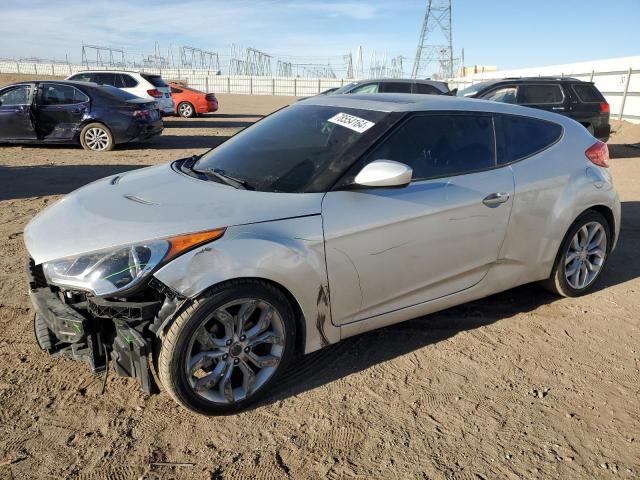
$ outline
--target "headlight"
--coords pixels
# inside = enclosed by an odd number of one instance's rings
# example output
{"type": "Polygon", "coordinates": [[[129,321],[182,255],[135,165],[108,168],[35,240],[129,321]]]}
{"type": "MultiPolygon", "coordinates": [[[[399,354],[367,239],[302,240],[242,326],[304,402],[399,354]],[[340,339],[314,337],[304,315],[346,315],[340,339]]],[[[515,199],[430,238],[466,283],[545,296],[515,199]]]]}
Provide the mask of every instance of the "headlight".
{"type": "Polygon", "coordinates": [[[149,274],[160,264],[169,260],[193,247],[212,241],[222,236],[225,229],[213,230],[114,248],[51,261],[43,264],[43,271],[49,283],[61,286],[76,288],[90,291],[98,296],[112,295],[132,287],[149,274]]]}

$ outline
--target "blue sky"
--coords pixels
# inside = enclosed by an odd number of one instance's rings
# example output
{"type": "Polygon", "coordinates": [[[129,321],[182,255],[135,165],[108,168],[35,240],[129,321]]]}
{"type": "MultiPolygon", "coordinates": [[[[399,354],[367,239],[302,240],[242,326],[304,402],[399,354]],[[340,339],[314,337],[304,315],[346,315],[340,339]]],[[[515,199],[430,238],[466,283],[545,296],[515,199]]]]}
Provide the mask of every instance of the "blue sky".
{"type": "MultiPolygon", "coordinates": [[[[231,43],[258,48],[274,55],[286,56],[290,59],[334,60],[362,45],[366,62],[371,53],[406,56],[405,71],[410,69],[426,4],[426,0],[312,0],[194,0],[145,2],[133,0],[28,0],[16,2],[2,1],[0,7],[0,57],[14,58],[31,56],[63,59],[67,53],[72,61],[80,59],[82,42],[120,47],[130,52],[153,53],[154,43],[159,42],[164,54],[168,46],[191,45],[228,55],[231,43]]],[[[455,54],[464,47],[466,64],[496,65],[502,69],[580,61],[640,54],[640,0],[535,0],[453,0],[453,29],[455,54]]]]}

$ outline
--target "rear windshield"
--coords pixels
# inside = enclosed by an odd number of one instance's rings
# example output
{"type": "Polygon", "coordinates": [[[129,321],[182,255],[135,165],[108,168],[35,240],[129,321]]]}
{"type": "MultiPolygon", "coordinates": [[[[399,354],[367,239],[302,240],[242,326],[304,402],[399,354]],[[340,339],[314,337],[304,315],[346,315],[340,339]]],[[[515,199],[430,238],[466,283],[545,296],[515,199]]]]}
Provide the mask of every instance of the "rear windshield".
{"type": "Polygon", "coordinates": [[[164,81],[160,75],[155,75],[141,74],[141,76],[152,84],[153,86],[158,87],[167,87],[167,85],[164,81]]]}
{"type": "Polygon", "coordinates": [[[140,98],[130,93],[115,87],[106,85],[100,87],[101,91],[113,96],[125,101],[140,98]]]}
{"type": "Polygon", "coordinates": [[[593,85],[589,84],[573,84],[572,87],[574,91],[582,102],[589,103],[596,103],[604,101],[604,99],[598,90],[593,85]]]}

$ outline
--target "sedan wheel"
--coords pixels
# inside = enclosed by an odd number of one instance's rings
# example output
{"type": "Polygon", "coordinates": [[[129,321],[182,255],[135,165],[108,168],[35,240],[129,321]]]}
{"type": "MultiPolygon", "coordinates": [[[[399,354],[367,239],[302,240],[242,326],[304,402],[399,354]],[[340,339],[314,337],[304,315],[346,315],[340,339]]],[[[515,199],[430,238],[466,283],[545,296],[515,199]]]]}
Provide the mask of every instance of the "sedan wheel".
{"type": "Polygon", "coordinates": [[[113,149],[113,139],[111,133],[107,127],[99,123],[92,123],[85,126],[80,134],[80,140],[82,145],[86,150],[97,151],[107,151],[113,149]]]}
{"type": "Polygon", "coordinates": [[[249,281],[238,281],[224,284],[198,300],[172,324],[162,342],[158,363],[160,378],[163,385],[176,400],[188,408],[206,414],[222,413],[240,408],[256,398],[284,367],[293,352],[293,338],[295,334],[295,325],[291,308],[283,294],[268,283],[249,281]]]}
{"type": "Polygon", "coordinates": [[[595,211],[588,211],[579,217],[574,223],[565,237],[550,278],[542,284],[549,290],[560,295],[573,297],[582,295],[591,290],[604,268],[607,260],[611,241],[610,227],[603,215],[595,211]]]}
{"type": "Polygon", "coordinates": [[[195,114],[195,110],[192,104],[187,102],[183,102],[178,105],[178,111],[179,115],[186,118],[190,118],[194,116],[195,114]]]}

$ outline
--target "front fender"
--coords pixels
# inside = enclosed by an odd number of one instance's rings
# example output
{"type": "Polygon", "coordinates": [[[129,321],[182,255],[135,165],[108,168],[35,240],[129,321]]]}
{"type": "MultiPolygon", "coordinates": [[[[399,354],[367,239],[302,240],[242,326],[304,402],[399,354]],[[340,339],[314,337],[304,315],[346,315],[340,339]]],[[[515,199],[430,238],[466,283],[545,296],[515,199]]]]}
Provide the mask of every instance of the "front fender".
{"type": "Polygon", "coordinates": [[[308,353],[340,340],[340,329],[335,327],[331,323],[321,215],[309,216],[233,227],[229,227],[222,238],[193,250],[179,257],[163,267],[154,274],[156,278],[185,297],[194,298],[210,287],[224,281],[240,278],[257,278],[274,282],[287,290],[295,299],[303,315],[305,335],[304,350],[308,353]]]}

